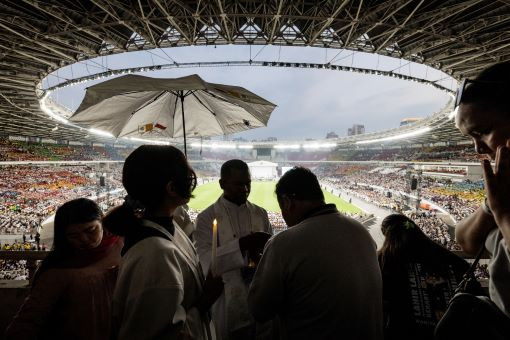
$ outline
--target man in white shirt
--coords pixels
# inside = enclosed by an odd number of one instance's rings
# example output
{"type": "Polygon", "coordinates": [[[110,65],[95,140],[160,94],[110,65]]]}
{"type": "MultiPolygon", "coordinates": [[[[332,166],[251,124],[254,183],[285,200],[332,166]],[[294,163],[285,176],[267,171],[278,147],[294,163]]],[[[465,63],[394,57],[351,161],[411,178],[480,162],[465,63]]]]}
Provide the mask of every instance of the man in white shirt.
{"type": "Polygon", "coordinates": [[[281,210],[289,229],[274,236],[267,244],[249,290],[248,301],[249,309],[257,321],[263,322],[279,316],[281,339],[303,340],[316,339],[330,339],[371,340],[382,339],[382,281],[376,253],[376,245],[366,229],[358,222],[339,213],[334,204],[325,204],[323,194],[316,176],[310,170],[303,168],[294,168],[285,173],[276,186],[276,193],[281,210]]]}
{"type": "Polygon", "coordinates": [[[218,245],[216,258],[215,275],[221,275],[225,284],[223,293],[212,308],[212,314],[217,334],[219,339],[229,340],[240,339],[246,340],[255,339],[256,334],[260,334],[265,327],[255,327],[255,322],[248,310],[247,303],[247,294],[248,286],[265,244],[272,234],[272,229],[265,210],[251,203],[247,200],[251,187],[251,178],[247,164],[240,160],[229,160],[222,165],[220,183],[223,194],[215,203],[207,208],[197,216],[195,236],[196,245],[204,273],[208,272],[211,265],[212,249],[212,229],[214,218],[218,223],[218,245]]]}

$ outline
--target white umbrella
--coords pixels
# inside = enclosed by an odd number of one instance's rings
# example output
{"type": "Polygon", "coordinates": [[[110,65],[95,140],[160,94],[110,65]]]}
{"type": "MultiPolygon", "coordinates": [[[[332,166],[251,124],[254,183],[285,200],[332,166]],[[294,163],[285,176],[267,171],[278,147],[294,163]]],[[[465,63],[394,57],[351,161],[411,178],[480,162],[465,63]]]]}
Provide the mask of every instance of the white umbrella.
{"type": "Polygon", "coordinates": [[[88,87],[84,100],[69,120],[78,124],[108,132],[117,137],[128,137],[160,139],[178,137],[184,137],[184,146],[186,154],[186,136],[199,137],[229,134],[267,125],[270,115],[276,106],[270,102],[241,87],[207,83],[197,75],[193,75],[172,79],[154,78],[137,75],[126,75],[88,87]]]}

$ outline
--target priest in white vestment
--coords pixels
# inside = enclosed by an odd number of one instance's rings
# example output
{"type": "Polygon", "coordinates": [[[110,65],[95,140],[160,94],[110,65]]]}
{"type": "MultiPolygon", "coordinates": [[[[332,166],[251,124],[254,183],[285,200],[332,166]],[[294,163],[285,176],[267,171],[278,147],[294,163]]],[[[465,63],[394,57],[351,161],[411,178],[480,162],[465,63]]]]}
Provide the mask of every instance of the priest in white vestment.
{"type": "Polygon", "coordinates": [[[197,250],[205,274],[210,270],[212,254],[212,226],[215,219],[218,223],[218,230],[215,275],[221,275],[225,284],[223,293],[212,308],[212,316],[219,339],[228,340],[242,339],[246,340],[263,338],[263,333],[271,332],[266,325],[255,326],[255,322],[248,310],[247,301],[247,292],[250,281],[265,244],[272,234],[272,230],[267,213],[263,208],[251,203],[247,200],[251,186],[251,178],[247,164],[240,160],[230,160],[223,164],[221,170],[220,186],[223,190],[223,195],[212,205],[207,208],[197,216],[195,236],[197,250]]]}

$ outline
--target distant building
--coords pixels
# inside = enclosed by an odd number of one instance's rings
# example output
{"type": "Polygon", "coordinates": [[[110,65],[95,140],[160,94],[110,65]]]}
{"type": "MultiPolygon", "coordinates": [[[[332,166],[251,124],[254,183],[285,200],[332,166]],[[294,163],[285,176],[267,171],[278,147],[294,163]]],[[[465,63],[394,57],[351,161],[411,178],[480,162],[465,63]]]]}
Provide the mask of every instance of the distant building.
{"type": "Polygon", "coordinates": [[[326,136],[326,139],[338,138],[339,136],[334,132],[328,132],[326,136]]]}
{"type": "Polygon", "coordinates": [[[355,124],[351,127],[353,128],[348,128],[347,135],[350,136],[363,134],[365,133],[365,129],[364,125],[359,124],[355,124]]]}
{"type": "Polygon", "coordinates": [[[413,124],[422,120],[423,120],[423,118],[419,118],[418,117],[414,118],[405,118],[401,120],[400,125],[400,126],[404,126],[408,125],[413,124]]]}

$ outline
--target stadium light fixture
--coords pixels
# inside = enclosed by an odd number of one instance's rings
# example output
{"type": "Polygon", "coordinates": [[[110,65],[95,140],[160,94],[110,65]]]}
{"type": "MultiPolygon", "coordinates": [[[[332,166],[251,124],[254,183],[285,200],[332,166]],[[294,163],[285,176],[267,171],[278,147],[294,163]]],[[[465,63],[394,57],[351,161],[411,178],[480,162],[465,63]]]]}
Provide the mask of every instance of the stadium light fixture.
{"type": "Polygon", "coordinates": [[[424,128],[409,132],[397,135],[380,138],[368,140],[357,141],[355,144],[366,144],[380,142],[396,140],[412,137],[423,134],[431,130],[431,128],[429,127],[424,127],[424,128]]]}
{"type": "Polygon", "coordinates": [[[282,144],[278,145],[274,145],[273,148],[276,149],[299,149],[300,147],[300,145],[298,144],[282,144]]]}
{"type": "Polygon", "coordinates": [[[126,137],[124,138],[133,141],[145,143],[151,144],[162,145],[170,145],[170,143],[168,142],[156,140],[152,140],[139,138],[133,137],[126,137]]]}
{"type": "Polygon", "coordinates": [[[211,144],[191,143],[191,146],[194,147],[198,147],[216,149],[235,149],[236,147],[236,145],[232,144],[219,144],[215,143],[211,144]]]}
{"type": "Polygon", "coordinates": [[[213,149],[235,149],[236,147],[236,145],[232,144],[212,144],[209,146],[213,149]]]}
{"type": "Polygon", "coordinates": [[[309,144],[303,144],[303,148],[306,149],[312,149],[329,148],[335,147],[338,145],[335,143],[311,143],[309,144]]]}
{"type": "Polygon", "coordinates": [[[94,134],[106,137],[110,137],[112,138],[114,137],[113,134],[112,134],[108,132],[93,128],[89,128],[88,131],[94,134]]]}
{"type": "Polygon", "coordinates": [[[65,124],[69,123],[67,119],[56,113],[51,110],[46,104],[46,100],[48,97],[50,93],[48,92],[40,99],[39,103],[41,111],[42,111],[55,120],[56,120],[65,124]]]}

